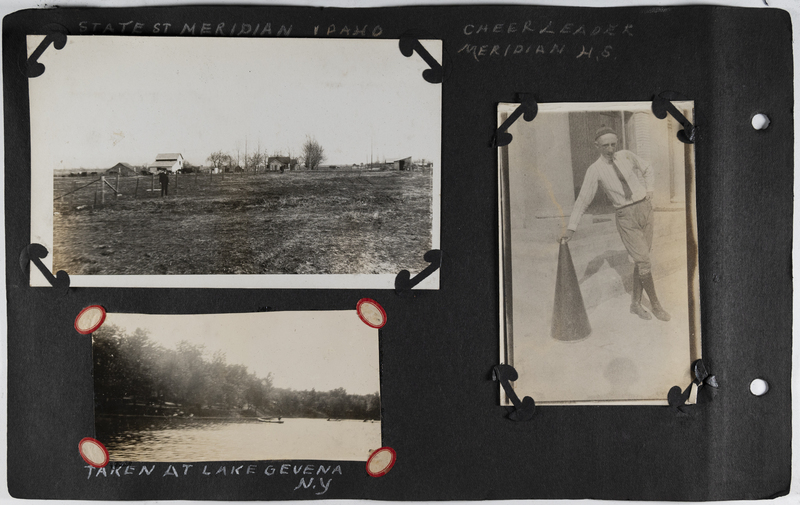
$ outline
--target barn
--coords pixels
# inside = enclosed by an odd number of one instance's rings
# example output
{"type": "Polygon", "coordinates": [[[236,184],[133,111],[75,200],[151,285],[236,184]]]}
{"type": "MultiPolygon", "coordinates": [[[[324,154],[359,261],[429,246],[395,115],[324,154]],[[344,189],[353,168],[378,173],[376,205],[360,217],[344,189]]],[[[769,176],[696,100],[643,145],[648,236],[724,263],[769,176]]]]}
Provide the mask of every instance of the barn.
{"type": "Polygon", "coordinates": [[[412,170],[412,162],[411,157],[395,160],[393,163],[393,168],[400,171],[407,170],[412,170]]]}
{"type": "Polygon", "coordinates": [[[106,170],[105,175],[115,175],[119,174],[121,176],[136,176],[136,169],[128,163],[121,162],[114,165],[111,169],[106,170]]]}
{"type": "Polygon", "coordinates": [[[181,153],[161,153],[156,156],[156,161],[148,165],[148,172],[155,173],[161,170],[166,170],[173,173],[177,172],[183,168],[184,159],[181,153]]]}

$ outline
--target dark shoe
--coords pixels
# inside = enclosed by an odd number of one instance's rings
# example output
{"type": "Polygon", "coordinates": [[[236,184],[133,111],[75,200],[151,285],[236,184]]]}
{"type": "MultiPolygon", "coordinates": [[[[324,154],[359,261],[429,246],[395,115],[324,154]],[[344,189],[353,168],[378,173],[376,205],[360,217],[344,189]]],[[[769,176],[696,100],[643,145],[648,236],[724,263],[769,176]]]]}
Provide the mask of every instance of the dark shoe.
{"type": "Polygon", "coordinates": [[[652,304],[652,308],[653,314],[658,319],[662,321],[669,321],[672,317],[660,306],[662,305],[655,303],[657,304],[652,304]]]}
{"type": "Polygon", "coordinates": [[[641,304],[631,304],[630,309],[630,313],[638,315],[642,319],[646,320],[650,320],[652,317],[650,313],[645,309],[643,308],[641,304]]]}

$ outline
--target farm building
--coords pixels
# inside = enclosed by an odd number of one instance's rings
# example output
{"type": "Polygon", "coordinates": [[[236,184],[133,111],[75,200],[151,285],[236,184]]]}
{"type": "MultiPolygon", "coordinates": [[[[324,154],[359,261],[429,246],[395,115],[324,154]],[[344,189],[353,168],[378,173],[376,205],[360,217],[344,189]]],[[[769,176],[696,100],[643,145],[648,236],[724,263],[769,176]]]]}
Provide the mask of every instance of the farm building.
{"type": "Polygon", "coordinates": [[[88,170],[85,168],[74,168],[70,169],[54,169],[54,176],[58,177],[75,176],[84,176],[89,175],[90,170],[88,170]]]}
{"type": "Polygon", "coordinates": [[[393,168],[400,171],[407,170],[412,170],[412,162],[411,157],[395,160],[393,163],[393,168]]]}
{"type": "Polygon", "coordinates": [[[148,169],[151,173],[155,173],[160,170],[164,169],[170,172],[175,173],[183,168],[184,159],[181,153],[163,153],[156,156],[156,161],[148,165],[148,169]]]}
{"type": "Polygon", "coordinates": [[[293,158],[281,156],[274,156],[268,158],[267,164],[270,171],[287,170],[293,170],[297,169],[298,165],[298,160],[293,158]]]}
{"type": "Polygon", "coordinates": [[[119,162],[110,169],[106,170],[105,175],[114,175],[118,174],[121,176],[132,176],[136,175],[136,169],[128,163],[119,162]]]}

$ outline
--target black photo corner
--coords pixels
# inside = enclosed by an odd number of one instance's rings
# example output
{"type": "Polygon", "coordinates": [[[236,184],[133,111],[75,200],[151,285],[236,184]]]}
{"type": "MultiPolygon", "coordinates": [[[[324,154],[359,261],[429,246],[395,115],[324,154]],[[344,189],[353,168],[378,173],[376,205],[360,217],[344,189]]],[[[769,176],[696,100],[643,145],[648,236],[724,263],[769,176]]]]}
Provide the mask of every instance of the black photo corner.
{"type": "MultiPolygon", "coordinates": [[[[468,4],[341,8],[264,5],[187,5],[148,7],[70,7],[20,10],[3,18],[4,174],[7,318],[7,488],[12,498],[63,500],[387,500],[394,501],[565,499],[700,501],[772,499],[789,494],[792,472],[792,265],[794,164],[792,28],[790,14],[780,9],[713,6],[627,7],[580,7],[468,4]],[[381,76],[388,81],[434,87],[441,94],[440,159],[439,214],[434,217],[438,241],[417,246],[381,287],[273,287],[268,279],[253,287],[229,287],[81,285],[74,270],[45,267],[54,252],[32,238],[32,218],[41,202],[60,195],[34,193],[33,170],[36,126],[29,82],[53,72],[42,55],[58,58],[71,50],[70,41],[93,38],[176,40],[180,42],[241,40],[394,41],[391,58],[423,65],[424,71],[381,76]],[[659,405],[550,405],[522,387],[514,388],[515,408],[505,400],[528,356],[515,353],[512,361],[501,355],[501,328],[511,291],[502,289],[504,268],[517,268],[503,250],[498,173],[505,146],[527,141],[498,119],[498,103],[523,103],[512,122],[534,124],[541,120],[543,103],[652,102],[655,116],[680,125],[671,131],[694,155],[694,213],[681,224],[697,230],[682,261],[697,259],[699,321],[702,360],[680,363],[688,381],[676,385],[659,405]],[[224,314],[295,311],[353,311],[364,298],[376,305],[359,315],[378,337],[380,406],[358,420],[362,428],[379,416],[381,454],[356,460],[283,459],[233,460],[115,460],[93,467],[78,449],[84,439],[102,437],[97,421],[92,336],[77,333],[76,315],[89,306],[101,306],[104,314],[224,314]],[[684,117],[671,102],[693,101],[693,115],[684,117]],[[750,122],[758,112],[769,117],[769,127],[756,130],[750,122]],[[769,384],[765,395],[750,392],[754,378],[769,384]],[[30,286],[31,274],[40,274],[47,286],[30,286]],[[441,41],[440,55],[425,41],[441,41]],[[422,288],[437,277],[438,289],[422,288]]],[[[534,337],[514,331],[514,339],[542,337],[548,346],[575,346],[596,337],[583,267],[577,268],[576,238],[588,228],[582,225],[571,242],[560,241],[554,230],[547,259],[554,272],[535,294],[547,303],[549,323],[530,330],[534,337]]],[[[217,171],[181,174],[172,178],[147,173],[134,191],[151,199],[153,209],[166,209],[203,180],[235,180],[240,167],[217,171]]],[[[387,153],[378,175],[420,177],[429,168],[411,152],[413,168],[404,167],[406,153],[387,153]]],[[[146,405],[124,396],[126,412],[188,417],[188,407],[166,402],[146,405]]],[[[119,202],[121,167],[104,177],[83,215],[89,215],[102,198],[119,202]]],[[[293,154],[263,158],[277,163],[271,181],[295,176],[293,154]]],[[[253,407],[269,429],[290,426],[292,417],[253,407]]],[[[351,139],[367,153],[356,163],[372,170],[369,138],[351,139]]],[[[312,415],[337,429],[341,423],[316,403],[312,415]]],[[[254,249],[230,250],[218,254],[253,262],[254,249]]],[[[215,246],[189,239],[182,246],[198,253],[215,246]]],[[[77,113],[67,120],[78,128],[94,119],[77,113]]],[[[352,210],[340,219],[379,219],[352,210]]],[[[578,179],[566,192],[573,203],[582,184],[578,179]]],[[[264,231],[254,226],[242,234],[248,242],[264,231]]],[[[271,69],[271,79],[303,68],[271,69]]],[[[300,232],[286,231],[280,239],[293,244],[300,232]]],[[[400,221],[413,229],[414,215],[407,211],[400,221]]],[[[385,197],[380,205],[400,205],[401,198],[385,197]]],[[[614,226],[598,212],[593,218],[601,226],[614,226]]],[[[124,116],[130,105],[108,103],[124,116]]],[[[619,319],[632,320],[626,301],[619,319]]],[[[193,217],[188,210],[175,209],[173,216],[193,217]]],[[[290,122],[288,117],[265,117],[263,121],[290,122]]],[[[404,246],[388,237],[389,251],[404,246]]],[[[373,99],[363,106],[379,109],[382,102],[373,99]]],[[[64,178],[76,189],[81,176],[64,178]]],[[[196,411],[215,409],[197,400],[196,411]]],[[[365,57],[353,44],[353,59],[365,57]]],[[[147,98],[132,103],[146,110],[147,98]]],[[[100,238],[87,234],[86,247],[100,238]]]]}

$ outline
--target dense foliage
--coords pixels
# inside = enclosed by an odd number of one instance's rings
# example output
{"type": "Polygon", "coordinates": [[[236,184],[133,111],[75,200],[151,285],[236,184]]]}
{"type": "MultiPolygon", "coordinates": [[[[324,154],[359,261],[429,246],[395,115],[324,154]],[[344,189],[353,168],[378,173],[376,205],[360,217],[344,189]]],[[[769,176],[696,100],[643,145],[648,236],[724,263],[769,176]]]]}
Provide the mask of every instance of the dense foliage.
{"type": "Polygon", "coordinates": [[[244,365],[228,364],[224,353],[218,351],[208,358],[203,347],[182,340],[174,349],[167,349],[153,342],[146,331],[137,328],[132,334],[124,334],[114,325],[105,325],[93,334],[93,350],[95,397],[98,413],[148,414],[159,413],[164,415],[298,417],[348,419],[380,419],[379,394],[353,395],[340,388],[324,392],[273,388],[272,373],[263,379],[250,372],[244,365]]]}

